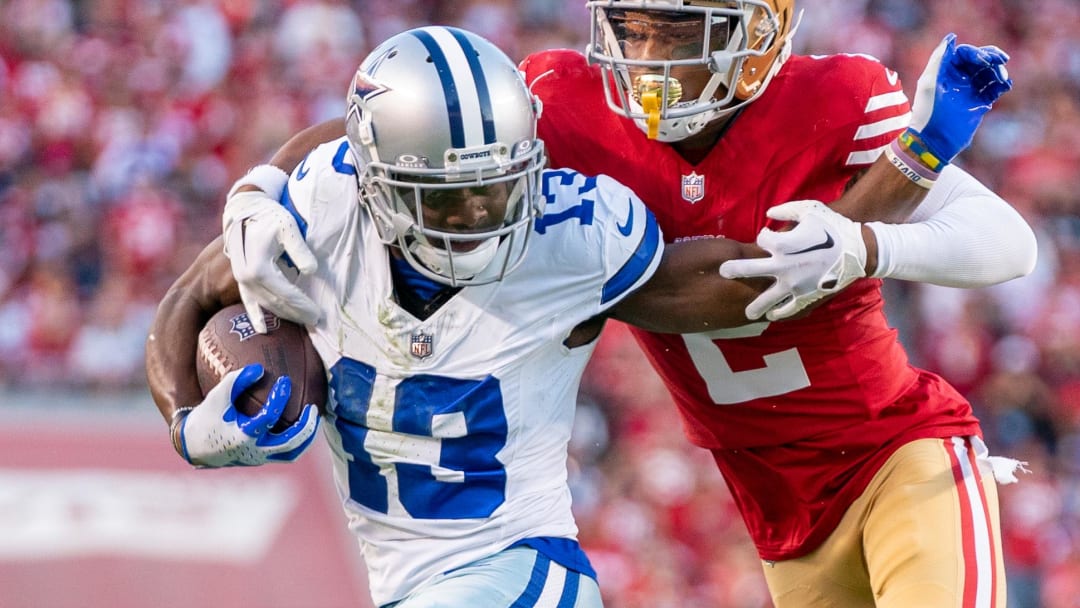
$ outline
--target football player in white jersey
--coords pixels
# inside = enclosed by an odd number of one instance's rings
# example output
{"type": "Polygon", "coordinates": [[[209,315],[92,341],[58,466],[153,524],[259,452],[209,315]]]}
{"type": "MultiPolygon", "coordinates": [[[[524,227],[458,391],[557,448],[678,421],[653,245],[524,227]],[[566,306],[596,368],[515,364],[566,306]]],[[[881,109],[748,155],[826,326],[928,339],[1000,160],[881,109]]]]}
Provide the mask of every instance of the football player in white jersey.
{"type": "MultiPolygon", "coordinates": [[[[667,255],[655,218],[631,191],[609,178],[545,170],[544,144],[535,137],[538,106],[513,62],[489,42],[459,29],[428,27],[399,34],[375,49],[361,65],[348,92],[347,136],[317,147],[294,171],[281,202],[289,220],[299,222],[309,248],[318,269],[300,277],[295,286],[319,305],[320,317],[308,330],[328,372],[332,398],[322,425],[333,454],[335,483],[367,564],[372,595],[377,606],[418,607],[601,606],[595,574],[577,543],[565,462],[579,381],[605,314],[685,331],[705,322],[737,323],[750,290],[716,271],[723,260],[747,254],[733,242],[697,242],[684,257],[667,255]],[[650,280],[661,266],[672,281],[650,280]],[[701,274],[703,281],[673,279],[701,274]]],[[[193,380],[197,330],[214,311],[241,300],[220,240],[212,242],[162,300],[147,346],[148,375],[156,403],[170,421],[176,451],[195,466],[253,465],[294,459],[311,443],[319,417],[310,407],[286,432],[268,433],[289,391],[281,378],[263,412],[250,418],[236,412],[231,401],[262,374],[257,363],[230,373],[204,399],[193,380]]]]}
{"type": "MultiPolygon", "coordinates": [[[[376,48],[360,65],[348,93],[347,136],[316,147],[281,184],[280,215],[260,213],[228,238],[298,231],[304,247],[282,246],[300,272],[290,290],[257,293],[253,301],[313,301],[317,308],[307,330],[328,371],[331,397],[323,426],[332,451],[336,483],[352,530],[360,542],[375,604],[400,608],[461,607],[601,606],[595,574],[577,543],[565,463],[579,380],[606,317],[658,331],[689,332],[744,324],[746,305],[760,293],[761,283],[723,279],[717,269],[725,260],[763,255],[758,248],[715,237],[666,246],[655,218],[634,193],[608,177],[544,169],[544,145],[535,137],[539,107],[513,62],[488,41],[454,28],[426,27],[399,34],[376,48]]],[[[217,310],[242,299],[221,239],[214,240],[174,284],[161,303],[147,343],[147,369],[152,393],[179,454],[194,466],[217,467],[292,461],[311,444],[319,418],[311,406],[281,433],[269,433],[289,393],[289,378],[279,378],[262,411],[251,418],[236,411],[232,401],[263,374],[257,363],[230,373],[204,397],[194,377],[198,328],[217,310]]],[[[793,266],[818,269],[815,287],[851,265],[876,266],[874,243],[857,224],[835,221],[823,210],[802,221],[791,233],[810,245],[787,255],[793,266]]],[[[882,177],[899,199],[923,191],[896,171],[882,177]]],[[[246,244],[231,243],[231,255],[245,255],[246,244]]]]}

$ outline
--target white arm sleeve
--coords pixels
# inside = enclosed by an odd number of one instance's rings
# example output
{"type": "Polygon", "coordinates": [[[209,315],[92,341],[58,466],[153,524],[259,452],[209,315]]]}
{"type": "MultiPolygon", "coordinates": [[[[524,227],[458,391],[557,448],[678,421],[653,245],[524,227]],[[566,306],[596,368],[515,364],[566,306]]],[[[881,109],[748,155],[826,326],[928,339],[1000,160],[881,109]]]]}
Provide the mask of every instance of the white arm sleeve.
{"type": "Polygon", "coordinates": [[[972,176],[954,165],[948,165],[907,224],[867,223],[876,236],[878,247],[878,267],[872,276],[930,283],[944,286],[969,288],[988,286],[1029,274],[1034,268],[1037,255],[1037,246],[1033,230],[1015,209],[972,176]]]}

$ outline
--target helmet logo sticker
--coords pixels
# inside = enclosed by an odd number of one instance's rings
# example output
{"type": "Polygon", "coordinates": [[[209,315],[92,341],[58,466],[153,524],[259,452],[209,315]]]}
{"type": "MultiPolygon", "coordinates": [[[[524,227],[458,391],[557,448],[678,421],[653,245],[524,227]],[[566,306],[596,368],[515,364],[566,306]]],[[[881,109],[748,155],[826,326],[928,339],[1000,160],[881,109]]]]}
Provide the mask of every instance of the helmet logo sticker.
{"type": "Polygon", "coordinates": [[[681,176],[681,186],[682,198],[692,204],[701,200],[704,196],[704,181],[705,177],[694,172],[690,174],[681,176]]]}
{"type": "Polygon", "coordinates": [[[377,82],[367,73],[359,69],[354,77],[353,86],[353,94],[362,100],[367,101],[376,96],[390,89],[377,82]]]}
{"type": "Polygon", "coordinates": [[[430,168],[430,162],[428,158],[424,156],[420,156],[412,154],[402,154],[396,159],[395,166],[422,169],[430,168]]]}

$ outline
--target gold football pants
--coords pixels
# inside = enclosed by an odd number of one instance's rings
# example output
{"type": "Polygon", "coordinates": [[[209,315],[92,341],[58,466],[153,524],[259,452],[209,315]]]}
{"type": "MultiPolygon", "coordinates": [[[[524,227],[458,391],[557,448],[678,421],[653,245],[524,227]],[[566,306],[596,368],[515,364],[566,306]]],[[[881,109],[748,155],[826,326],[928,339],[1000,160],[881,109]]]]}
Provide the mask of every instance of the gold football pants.
{"type": "Polygon", "coordinates": [[[1005,606],[1005,581],[1002,557],[996,484],[989,462],[977,458],[971,438],[956,437],[948,439],[923,439],[906,444],[889,458],[823,545],[805,557],[764,564],[765,574],[776,608],[853,608],[874,606],[888,608],[1001,608],[1005,606]]]}

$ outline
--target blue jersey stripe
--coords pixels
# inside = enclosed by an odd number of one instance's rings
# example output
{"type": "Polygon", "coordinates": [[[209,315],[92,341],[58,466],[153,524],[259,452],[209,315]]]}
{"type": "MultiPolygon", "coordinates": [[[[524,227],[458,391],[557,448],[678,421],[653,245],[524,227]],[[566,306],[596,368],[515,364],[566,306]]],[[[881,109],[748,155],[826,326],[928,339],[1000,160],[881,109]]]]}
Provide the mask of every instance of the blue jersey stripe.
{"type": "Polygon", "coordinates": [[[563,592],[556,608],[573,608],[577,602],[578,590],[581,574],[568,570],[564,585],[563,592]]]}
{"type": "MultiPolygon", "coordinates": [[[[306,233],[308,225],[305,219],[301,216],[291,198],[287,185],[283,192],[279,203],[289,212],[296,222],[302,236],[306,237],[306,233]]],[[[283,259],[290,268],[294,268],[295,265],[287,253],[282,253],[280,257],[283,259]]]]}
{"type": "MultiPolygon", "coordinates": [[[[332,161],[332,165],[336,172],[347,175],[357,175],[357,168],[346,160],[349,149],[349,145],[347,141],[341,143],[332,161]]],[[[298,175],[298,180],[303,178],[298,175]]]]}
{"type": "Polygon", "coordinates": [[[617,273],[608,280],[603,287],[601,303],[606,303],[617,298],[633,286],[648,268],[656,254],[659,244],[659,230],[654,214],[646,212],[646,227],[642,239],[634,253],[617,273]]]}
{"type": "Polygon", "coordinates": [[[308,225],[305,219],[301,216],[292,200],[288,187],[286,186],[279,203],[293,216],[299,228],[301,235],[306,236],[306,232],[308,225]]]}
{"type": "Polygon", "coordinates": [[[531,577],[524,590],[521,594],[509,608],[534,608],[542,593],[547,581],[550,563],[549,559],[541,554],[537,553],[531,577]]]}
{"type": "Polygon", "coordinates": [[[455,28],[448,29],[461,46],[468,61],[477,90],[478,99],[480,104],[484,137],[484,144],[490,144],[496,141],[495,125],[492,107],[491,97],[484,72],[479,60],[478,54],[471,43],[462,31],[455,28]]]}
{"type": "Polygon", "coordinates": [[[451,143],[454,148],[465,148],[465,132],[460,99],[448,60],[436,41],[427,31],[417,30],[412,33],[423,43],[429,53],[439,75],[443,87],[447,111],[450,123],[451,143]]]}

